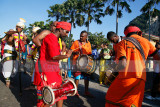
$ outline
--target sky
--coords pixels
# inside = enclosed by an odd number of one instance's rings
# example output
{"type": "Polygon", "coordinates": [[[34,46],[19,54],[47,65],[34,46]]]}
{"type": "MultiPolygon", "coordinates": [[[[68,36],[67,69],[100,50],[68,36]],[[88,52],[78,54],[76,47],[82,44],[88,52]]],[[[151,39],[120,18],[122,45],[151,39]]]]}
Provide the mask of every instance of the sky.
{"type": "MultiPolygon", "coordinates": [[[[14,29],[17,23],[18,21],[19,23],[19,18],[24,18],[26,21],[25,25],[28,27],[28,26],[36,21],[42,21],[46,22],[47,19],[49,19],[48,16],[47,10],[51,9],[49,7],[56,4],[61,4],[67,0],[0,0],[0,38],[4,36],[5,34],[3,33],[7,31],[10,29],[14,29]]],[[[123,17],[119,19],[118,20],[118,35],[120,36],[124,36],[123,30],[129,23],[131,21],[138,16],[142,14],[140,11],[140,10],[148,0],[135,0],[135,2],[129,2],[130,8],[131,6],[132,13],[128,14],[124,9],[123,12],[123,17]]],[[[92,33],[94,33],[98,32],[98,33],[102,32],[102,33],[106,38],[107,32],[112,31],[116,32],[116,15],[115,13],[111,16],[108,15],[103,18],[101,18],[102,22],[102,24],[101,25],[97,25],[94,21],[90,24],[90,29],[88,30],[92,33]]],[[[83,26],[84,27],[80,27],[76,26],[78,27],[72,29],[73,39],[75,40],[79,39],[79,36],[82,30],[87,30],[87,27],[83,26]]],[[[53,21],[56,19],[52,19],[53,21]]],[[[157,8],[160,8],[160,4],[159,7],[157,8]]]]}

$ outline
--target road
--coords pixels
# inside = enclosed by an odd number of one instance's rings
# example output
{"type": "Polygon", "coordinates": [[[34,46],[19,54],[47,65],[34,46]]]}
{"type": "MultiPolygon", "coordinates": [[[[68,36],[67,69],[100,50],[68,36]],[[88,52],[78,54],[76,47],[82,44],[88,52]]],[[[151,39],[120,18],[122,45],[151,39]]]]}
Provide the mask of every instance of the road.
{"type": "MultiPolygon", "coordinates": [[[[30,85],[30,82],[31,78],[29,75],[22,72],[21,74],[22,78],[22,94],[20,97],[19,88],[19,73],[13,78],[11,79],[12,83],[11,82],[12,88],[9,89],[5,86],[3,77],[1,73],[0,74],[0,107],[36,107],[36,91],[35,89],[31,90],[26,90],[24,89],[30,85]]],[[[108,89],[108,87],[104,85],[100,86],[98,82],[98,68],[95,73],[94,73],[90,82],[89,89],[91,93],[96,97],[92,98],[91,98],[84,96],[84,81],[82,80],[80,80],[79,89],[78,88],[80,96],[79,98],[75,96],[69,97],[68,98],[68,99],[64,101],[64,103],[63,107],[105,107],[105,95],[108,89]]],[[[143,104],[142,107],[160,107],[160,101],[154,100],[156,101],[151,101],[144,98],[143,104]]],[[[145,92],[145,96],[151,93],[149,92],[145,92]]],[[[55,107],[55,106],[56,105],[52,106],[55,107]]],[[[150,80],[149,82],[151,82],[150,80]]]]}

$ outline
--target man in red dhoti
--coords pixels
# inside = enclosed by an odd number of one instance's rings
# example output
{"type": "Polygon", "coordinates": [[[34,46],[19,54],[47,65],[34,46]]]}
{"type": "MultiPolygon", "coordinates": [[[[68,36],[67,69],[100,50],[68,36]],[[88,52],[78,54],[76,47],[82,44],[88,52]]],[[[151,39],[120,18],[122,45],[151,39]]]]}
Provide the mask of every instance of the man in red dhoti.
{"type": "MultiPolygon", "coordinates": [[[[62,79],[59,73],[60,71],[59,64],[59,60],[62,59],[70,57],[72,53],[72,52],[70,49],[66,55],[60,55],[60,47],[58,41],[58,40],[60,37],[64,37],[68,36],[68,34],[71,28],[71,24],[67,22],[58,22],[56,26],[56,29],[54,33],[50,31],[46,30],[43,31],[33,39],[33,41],[35,44],[39,44],[40,48],[40,54],[39,59],[41,67],[42,72],[41,73],[39,72],[38,61],[37,62],[35,68],[35,72],[34,83],[37,87],[37,94],[38,98],[37,107],[47,107],[50,105],[45,104],[42,99],[42,89],[44,86],[45,85],[51,85],[54,87],[59,87],[62,83],[62,79]],[[45,37],[42,42],[43,43],[36,43],[40,41],[34,41],[41,36],[45,37]]],[[[63,97],[59,98],[58,102],[56,102],[57,107],[62,107],[63,103],[63,99],[65,99],[68,97],[63,97]]]]}

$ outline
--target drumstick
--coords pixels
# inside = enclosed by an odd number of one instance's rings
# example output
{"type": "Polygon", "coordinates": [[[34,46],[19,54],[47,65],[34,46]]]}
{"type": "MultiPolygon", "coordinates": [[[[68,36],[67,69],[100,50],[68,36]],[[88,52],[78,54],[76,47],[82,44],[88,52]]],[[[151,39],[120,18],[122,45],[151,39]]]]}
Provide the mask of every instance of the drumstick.
{"type": "MultiPolygon", "coordinates": [[[[80,48],[81,46],[78,47],[78,48],[71,50],[74,51],[75,51],[75,50],[80,48]]],[[[58,57],[59,55],[55,56],[53,57],[58,57]]]]}
{"type": "Polygon", "coordinates": [[[79,46],[78,48],[71,50],[74,51],[82,47],[83,46],[79,46]]]}
{"type": "MultiPolygon", "coordinates": [[[[71,50],[74,51],[82,47],[83,46],[79,46],[78,48],[71,50]]],[[[58,57],[59,55],[55,56],[53,57],[58,57]]]]}

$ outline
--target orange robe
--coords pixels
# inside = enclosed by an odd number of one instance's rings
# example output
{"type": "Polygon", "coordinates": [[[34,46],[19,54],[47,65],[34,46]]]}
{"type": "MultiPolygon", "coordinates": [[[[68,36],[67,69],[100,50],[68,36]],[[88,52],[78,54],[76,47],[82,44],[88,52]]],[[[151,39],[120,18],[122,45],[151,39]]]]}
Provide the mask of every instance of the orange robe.
{"type": "MultiPolygon", "coordinates": [[[[89,41],[88,40],[86,44],[85,42],[85,46],[84,43],[82,46],[81,42],[80,42],[82,53],[80,54],[86,54],[87,55],[92,54],[92,52],[91,45],[89,41]]],[[[79,44],[79,40],[77,40],[72,44],[71,49],[72,51],[73,49],[76,53],[76,51],[80,52],[80,50],[79,46],[80,48],[79,44]]],[[[73,55],[73,65],[76,65],[77,60],[79,56],[80,55],[73,55]]],[[[81,74],[81,72],[79,71],[75,72],[74,71],[74,75],[75,77],[81,74]]]]}
{"type": "MultiPolygon", "coordinates": [[[[117,44],[117,49],[116,51],[117,55],[116,59],[118,63],[118,61],[120,57],[126,57],[127,61],[127,65],[126,65],[125,69],[119,71],[119,75],[117,77],[111,85],[106,95],[106,107],[116,107],[116,105],[121,105],[125,107],[141,107],[141,106],[143,99],[145,84],[146,79],[146,75],[145,64],[141,55],[139,51],[131,42],[124,40],[123,40],[117,44]]],[[[156,48],[146,39],[140,36],[136,35],[131,35],[131,37],[133,37],[137,39],[140,43],[144,51],[145,56],[146,60],[148,56],[149,55],[156,51],[156,48]]]]}

